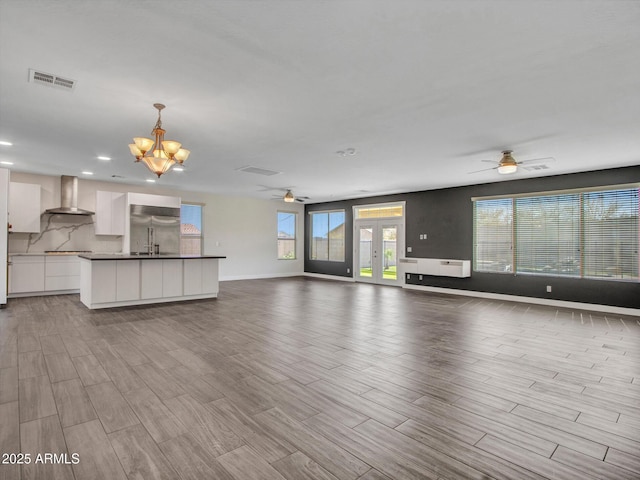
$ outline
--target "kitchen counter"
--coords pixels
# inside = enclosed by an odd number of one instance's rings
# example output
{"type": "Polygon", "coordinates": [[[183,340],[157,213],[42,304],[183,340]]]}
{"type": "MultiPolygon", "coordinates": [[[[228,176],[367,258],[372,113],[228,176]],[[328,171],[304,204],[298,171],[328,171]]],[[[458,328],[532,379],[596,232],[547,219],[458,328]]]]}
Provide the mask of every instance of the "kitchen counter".
{"type": "Polygon", "coordinates": [[[216,298],[219,290],[218,276],[219,260],[227,257],[221,256],[151,255],[93,254],[78,254],[80,265],[80,300],[87,308],[95,309],[211,298],[216,298]]]}
{"type": "Polygon", "coordinates": [[[203,255],[191,255],[169,254],[153,254],[155,255],[137,254],[79,254],[79,258],[93,261],[108,260],[156,260],[179,259],[222,259],[226,258],[225,256],[203,255]]]}

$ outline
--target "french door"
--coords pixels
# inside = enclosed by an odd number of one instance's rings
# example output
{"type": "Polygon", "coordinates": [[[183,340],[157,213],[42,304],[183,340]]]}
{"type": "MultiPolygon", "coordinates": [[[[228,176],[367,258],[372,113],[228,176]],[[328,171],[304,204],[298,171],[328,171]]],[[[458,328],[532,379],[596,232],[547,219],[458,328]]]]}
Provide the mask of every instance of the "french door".
{"type": "Polygon", "coordinates": [[[389,219],[363,219],[354,221],[355,229],[354,273],[356,281],[392,285],[402,285],[402,279],[398,270],[398,260],[404,250],[404,224],[397,218],[389,219]]]}

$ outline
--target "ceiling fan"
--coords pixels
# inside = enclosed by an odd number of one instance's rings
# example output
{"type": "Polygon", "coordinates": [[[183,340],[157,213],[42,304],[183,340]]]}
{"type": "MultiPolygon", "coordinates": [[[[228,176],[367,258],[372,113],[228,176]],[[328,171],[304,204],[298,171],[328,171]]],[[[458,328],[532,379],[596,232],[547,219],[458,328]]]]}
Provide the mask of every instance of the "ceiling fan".
{"type": "Polygon", "coordinates": [[[304,196],[294,196],[290,188],[282,188],[273,190],[278,190],[287,191],[284,195],[279,194],[277,195],[271,195],[275,198],[282,200],[287,203],[298,202],[303,203],[311,198],[304,196]]]}
{"type": "Polygon", "coordinates": [[[512,156],[513,150],[502,150],[503,157],[498,161],[492,160],[480,160],[483,162],[496,163],[497,165],[491,168],[470,172],[470,174],[491,170],[498,170],[498,173],[503,174],[511,174],[516,172],[519,165],[541,163],[548,161],[555,161],[554,157],[547,157],[517,161],[512,156]]]}

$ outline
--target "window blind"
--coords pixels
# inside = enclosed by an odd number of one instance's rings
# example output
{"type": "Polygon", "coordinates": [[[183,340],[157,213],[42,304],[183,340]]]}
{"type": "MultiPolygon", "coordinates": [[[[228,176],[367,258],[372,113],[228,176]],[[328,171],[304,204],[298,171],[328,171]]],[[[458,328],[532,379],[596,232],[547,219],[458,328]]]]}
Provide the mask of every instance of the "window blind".
{"type": "Polygon", "coordinates": [[[584,276],[591,277],[638,278],[638,217],[639,213],[638,188],[610,191],[584,193],[583,200],[584,250],[583,254],[584,276]]]}
{"type": "Polygon", "coordinates": [[[513,217],[513,199],[482,200],[474,202],[474,270],[488,272],[511,272],[513,261],[512,241],[513,217]]]}
{"type": "Polygon", "coordinates": [[[635,184],[615,187],[603,187],[598,190],[593,188],[524,196],[474,198],[474,271],[487,272],[513,272],[518,274],[567,276],[604,279],[640,280],[638,251],[640,242],[639,217],[639,187],[635,184]]]}
{"type": "Polygon", "coordinates": [[[522,198],[515,199],[516,270],[517,273],[535,274],[544,274],[576,276],[580,276],[580,196],[577,194],[522,198]]]}

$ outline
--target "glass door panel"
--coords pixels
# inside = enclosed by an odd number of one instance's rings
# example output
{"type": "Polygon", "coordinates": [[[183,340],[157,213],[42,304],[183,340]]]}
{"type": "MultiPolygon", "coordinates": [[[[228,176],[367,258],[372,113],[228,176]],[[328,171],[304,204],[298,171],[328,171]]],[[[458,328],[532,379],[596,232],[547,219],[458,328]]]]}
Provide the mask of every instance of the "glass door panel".
{"type": "Polygon", "coordinates": [[[384,280],[397,281],[397,234],[398,228],[395,226],[382,226],[382,241],[383,245],[382,252],[383,253],[382,258],[383,262],[382,269],[382,275],[384,280]]]}
{"type": "Polygon", "coordinates": [[[355,232],[355,252],[354,260],[355,278],[359,281],[381,284],[400,285],[400,279],[397,272],[398,258],[404,247],[401,243],[402,223],[388,219],[368,219],[364,221],[356,221],[355,232]]]}
{"type": "Polygon", "coordinates": [[[373,226],[360,226],[358,229],[358,238],[359,254],[358,258],[359,262],[358,267],[358,276],[371,279],[373,274],[373,247],[372,243],[373,237],[373,226]]]}

